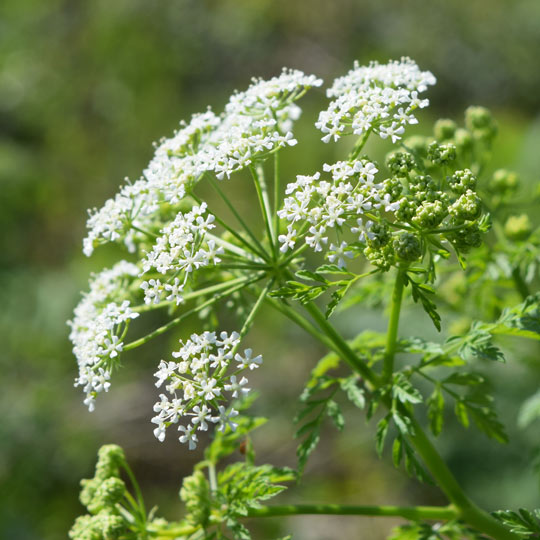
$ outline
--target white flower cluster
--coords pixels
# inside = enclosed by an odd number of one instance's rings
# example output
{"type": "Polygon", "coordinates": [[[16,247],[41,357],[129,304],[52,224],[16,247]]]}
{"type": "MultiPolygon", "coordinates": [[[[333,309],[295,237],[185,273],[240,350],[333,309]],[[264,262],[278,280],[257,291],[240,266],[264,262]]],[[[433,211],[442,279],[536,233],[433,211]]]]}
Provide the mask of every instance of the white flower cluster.
{"type": "MultiPolygon", "coordinates": [[[[393,212],[399,208],[399,203],[391,200],[390,194],[382,193],[383,183],[375,183],[375,176],[378,170],[372,162],[363,160],[341,161],[331,165],[324,163],[323,170],[332,175],[331,181],[322,180],[319,172],[312,176],[297,176],[296,182],[287,184],[284,206],[278,213],[279,217],[288,221],[287,233],[278,237],[282,245],[280,249],[283,253],[295,247],[297,241],[303,238],[306,244],[318,253],[324,250],[329,242],[328,233],[333,231],[337,234],[347,229],[358,237],[358,241],[363,242],[372,235],[370,231],[374,221],[364,219],[363,214],[374,209],[383,209],[387,212],[393,212]]],[[[353,252],[348,249],[348,244],[344,239],[330,244],[326,256],[330,261],[341,267],[345,266],[345,257],[352,258],[353,252]]]]}
{"type": "Polygon", "coordinates": [[[215,332],[205,332],[200,335],[194,334],[172,355],[177,361],[161,361],[155,375],[157,379],[156,386],[161,387],[165,382],[167,394],[160,394],[160,400],[154,406],[154,410],[157,414],[151,421],[158,426],[154,430],[154,434],[159,441],[164,441],[167,428],[172,424],[178,424],[181,417],[191,417],[190,422],[187,426],[179,425],[177,430],[181,432],[179,439],[181,443],[188,443],[190,451],[196,447],[198,440],[196,431],[207,431],[209,424],[216,424],[219,431],[224,431],[228,425],[234,430],[238,425],[232,420],[239,414],[234,408],[226,406],[226,399],[243,397],[251,390],[246,387],[247,378],[238,376],[243,370],[257,368],[262,362],[262,356],[252,357],[252,349],[246,349],[242,355],[235,352],[240,342],[240,334],[221,332],[218,338],[215,332]],[[229,367],[233,362],[237,363],[231,373],[227,373],[229,367]]]}
{"type": "Polygon", "coordinates": [[[178,213],[175,219],[161,231],[162,235],[157,240],[153,248],[146,256],[142,263],[143,274],[155,268],[160,274],[172,273],[175,277],[172,282],[162,284],[159,279],[151,279],[142,283],[141,287],[145,292],[145,304],[157,303],[161,300],[163,291],[167,294],[167,301],[175,301],[177,305],[183,301],[181,294],[190,273],[199,268],[220,262],[218,255],[223,253],[223,248],[216,246],[215,240],[206,240],[206,234],[215,227],[213,223],[215,219],[212,214],[206,214],[207,206],[205,202],[199,206],[195,206],[187,213],[178,213]],[[183,279],[176,278],[183,271],[183,279]]]}
{"type": "Polygon", "coordinates": [[[137,317],[138,313],[132,311],[128,299],[119,303],[110,300],[118,295],[126,281],[139,274],[139,267],[121,260],[113,268],[105,270],[94,276],[90,283],[90,288],[76,308],[73,320],[68,322],[71,328],[70,337],[79,368],[79,375],[75,382],[75,386],[82,386],[86,396],[84,402],[90,411],[94,410],[96,394],[108,390],[113,361],[123,349],[121,338],[130,320],[137,317]]]}
{"type": "Polygon", "coordinates": [[[418,95],[427,90],[428,85],[434,85],[437,79],[428,71],[420,71],[416,63],[409,58],[403,58],[399,61],[392,61],[385,65],[373,62],[366,66],[360,66],[357,62],[349,73],[335,80],[333,85],[327,92],[328,97],[335,98],[330,104],[327,110],[320,112],[316,127],[324,133],[323,141],[328,142],[333,138],[335,142],[342,136],[350,134],[361,135],[371,130],[384,139],[390,137],[393,143],[400,139],[407,124],[414,124],[418,121],[412,113],[415,109],[426,107],[430,102],[426,99],[420,99],[418,95]]]}
{"type": "Polygon", "coordinates": [[[129,249],[134,250],[139,229],[146,229],[159,221],[159,210],[162,202],[175,205],[181,200],[192,185],[205,173],[214,173],[220,180],[281,148],[297,144],[290,129],[300,114],[300,108],[293,103],[309,88],[322,85],[322,80],[295,70],[284,70],[281,75],[268,80],[255,80],[245,92],[234,93],[225,109],[224,113],[218,116],[211,111],[194,116],[189,124],[183,124],[181,129],[171,138],[161,142],[141,179],[131,185],[125,185],[117,196],[107,201],[102,209],[92,211],[87,224],[89,232],[84,241],[84,253],[89,256],[97,244],[123,239],[129,249]]]}

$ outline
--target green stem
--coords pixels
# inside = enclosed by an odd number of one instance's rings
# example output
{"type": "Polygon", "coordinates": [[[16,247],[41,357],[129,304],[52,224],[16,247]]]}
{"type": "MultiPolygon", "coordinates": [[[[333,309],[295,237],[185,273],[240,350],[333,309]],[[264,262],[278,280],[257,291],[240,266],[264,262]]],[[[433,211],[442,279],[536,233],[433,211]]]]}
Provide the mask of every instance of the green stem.
{"type": "Polygon", "coordinates": [[[248,517],[265,517],[299,515],[305,514],[312,515],[342,515],[391,516],[401,517],[411,520],[448,520],[456,518],[459,514],[453,506],[440,507],[422,506],[411,507],[389,506],[352,506],[332,504],[301,504],[298,505],[265,506],[261,508],[248,509],[248,517]]]}
{"type": "Polygon", "coordinates": [[[274,230],[272,226],[270,205],[268,195],[267,189],[263,174],[262,168],[255,169],[255,167],[249,166],[255,186],[263,219],[268,237],[269,242],[272,248],[272,253],[275,254],[276,239],[274,230]]]}
{"type": "Polygon", "coordinates": [[[138,504],[138,509],[141,521],[144,527],[146,523],[146,511],[143,496],[135,476],[133,472],[126,461],[122,465],[129,478],[135,492],[138,504]]]}
{"type": "Polygon", "coordinates": [[[279,243],[277,240],[279,236],[280,224],[280,219],[277,212],[279,208],[280,202],[280,193],[281,185],[280,187],[279,155],[279,151],[274,154],[274,201],[273,209],[274,213],[273,215],[275,240],[274,251],[276,260],[279,256],[279,243]]]}
{"type": "Polygon", "coordinates": [[[195,308],[188,311],[147,335],[124,346],[122,351],[127,351],[143,345],[155,337],[159,336],[178,324],[183,320],[189,316],[200,311],[205,308],[215,303],[225,297],[245,287],[250,284],[255,282],[262,278],[265,274],[260,274],[249,279],[246,278],[243,282],[228,290],[211,298],[195,308]]]}
{"type": "Polygon", "coordinates": [[[217,183],[209,173],[207,176],[211,184],[238,221],[245,231],[250,237],[254,243],[256,247],[256,253],[261,256],[264,260],[269,261],[268,256],[260,242],[249,228],[243,219],[221,189],[219,187],[217,183]]]}
{"type": "Polygon", "coordinates": [[[363,148],[367,141],[371,132],[371,129],[368,130],[364,132],[364,133],[359,139],[355,145],[349,156],[349,160],[352,160],[356,158],[359,154],[363,148]]]}
{"type": "Polygon", "coordinates": [[[389,382],[392,376],[394,368],[394,360],[397,344],[397,337],[399,322],[402,301],[404,288],[403,270],[399,269],[396,278],[391,300],[391,310],[387,334],[386,346],[382,376],[383,382],[389,382]]]}
{"type": "Polygon", "coordinates": [[[415,418],[409,415],[415,435],[410,435],[410,439],[440,487],[455,507],[459,517],[472,526],[482,532],[491,536],[496,540],[517,540],[517,536],[512,533],[493,517],[470,501],[453,475],[415,418]]]}

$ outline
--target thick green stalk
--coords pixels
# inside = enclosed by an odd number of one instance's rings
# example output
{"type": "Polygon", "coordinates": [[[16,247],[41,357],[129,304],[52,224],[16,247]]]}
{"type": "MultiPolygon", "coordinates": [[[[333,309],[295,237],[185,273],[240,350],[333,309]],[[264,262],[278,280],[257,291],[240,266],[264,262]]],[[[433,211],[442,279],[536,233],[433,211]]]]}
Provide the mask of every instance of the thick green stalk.
{"type": "Polygon", "coordinates": [[[457,516],[473,527],[497,540],[517,540],[517,536],[512,533],[493,517],[470,501],[453,475],[415,418],[409,414],[414,431],[414,435],[409,436],[411,441],[427,466],[439,486],[456,508],[457,516]]]}
{"type": "MultiPolygon", "coordinates": [[[[409,437],[439,486],[454,506],[456,515],[480,531],[491,536],[496,540],[517,540],[517,537],[493,517],[469,500],[454,476],[429,439],[418,422],[407,410],[415,434],[409,437]]],[[[353,369],[374,385],[381,384],[377,377],[366,364],[362,362],[314,304],[310,303],[305,306],[325,334],[323,343],[327,344],[329,338],[332,343],[331,349],[337,352],[350,364],[353,369]]],[[[397,331],[404,284],[402,273],[398,275],[393,297],[391,320],[388,330],[387,351],[391,353],[393,362],[397,340],[397,331]]],[[[319,340],[320,332],[309,332],[319,340]]]]}
{"type": "Polygon", "coordinates": [[[399,269],[396,278],[391,300],[391,309],[389,322],[387,332],[386,348],[385,352],[382,378],[385,383],[391,380],[394,369],[394,360],[397,343],[397,337],[404,287],[403,270],[399,269]]]}
{"type": "Polygon", "coordinates": [[[388,506],[352,506],[332,504],[301,504],[298,505],[267,506],[248,510],[248,517],[268,517],[306,514],[311,515],[323,514],[324,515],[353,515],[397,517],[402,517],[411,520],[449,520],[457,518],[459,514],[453,506],[440,507],[422,506],[410,507],[388,506]]]}

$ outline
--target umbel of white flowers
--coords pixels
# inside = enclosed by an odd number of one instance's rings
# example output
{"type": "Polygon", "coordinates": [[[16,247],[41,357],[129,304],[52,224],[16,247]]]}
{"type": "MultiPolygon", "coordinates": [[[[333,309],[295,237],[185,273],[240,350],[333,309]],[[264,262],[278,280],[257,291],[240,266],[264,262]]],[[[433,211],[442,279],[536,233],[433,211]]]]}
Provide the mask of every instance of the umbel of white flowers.
{"type": "MultiPolygon", "coordinates": [[[[121,261],[91,278],[90,289],[75,309],[70,336],[80,371],[75,383],[84,389],[86,406],[93,411],[98,393],[109,390],[111,375],[125,346],[124,340],[131,321],[153,305],[165,302],[179,307],[194,282],[190,278],[206,268],[219,267],[224,257],[238,256],[238,249],[215,233],[216,220],[203,201],[193,206],[193,187],[207,175],[223,181],[236,172],[259,164],[282,148],[297,144],[291,129],[302,112],[295,102],[310,88],[322,85],[322,79],[294,70],[283,69],[282,74],[267,81],[255,79],[246,91],[235,93],[219,116],[210,110],[194,116],[170,138],[159,142],[152,160],[139,180],[127,183],[99,210],[91,210],[82,250],[89,257],[98,245],[114,242],[126,245],[136,262],[121,261]]],[[[319,172],[311,176],[300,176],[287,186],[283,208],[277,214],[288,223],[287,233],[279,236],[283,253],[301,241],[342,267],[352,253],[341,232],[346,229],[360,241],[375,239],[378,225],[364,215],[374,210],[396,213],[400,205],[387,181],[376,181],[377,166],[369,160],[353,156],[349,161],[323,165],[324,179],[319,172]],[[329,231],[338,236],[335,242],[329,239],[329,231]]],[[[248,349],[239,355],[240,335],[208,332],[192,335],[173,356],[176,361],[160,361],[156,386],[166,386],[154,408],[155,436],[163,441],[167,427],[177,423],[181,432],[179,439],[194,448],[197,442],[197,431],[206,431],[211,423],[219,429],[234,428],[235,409],[227,403],[247,393],[247,380],[240,372],[257,367],[262,361],[248,349]]],[[[413,112],[429,103],[418,96],[436,81],[430,72],[422,72],[412,60],[404,59],[384,65],[355,66],[347,75],[336,80],[327,93],[332,100],[327,110],[320,113],[317,123],[325,142],[350,134],[365,136],[371,132],[397,142],[408,125],[416,122],[413,112]]]]}

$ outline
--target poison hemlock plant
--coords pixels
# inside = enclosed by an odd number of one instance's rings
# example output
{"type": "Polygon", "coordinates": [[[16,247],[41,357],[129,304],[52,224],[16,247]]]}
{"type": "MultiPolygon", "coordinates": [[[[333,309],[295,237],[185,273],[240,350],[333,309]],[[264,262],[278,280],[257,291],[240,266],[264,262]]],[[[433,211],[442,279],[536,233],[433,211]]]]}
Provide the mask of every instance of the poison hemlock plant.
{"type": "MultiPolygon", "coordinates": [[[[127,183],[102,209],[91,211],[83,250],[88,257],[100,244],[121,243],[127,251],[126,259],[94,276],[69,325],[86,406],[93,411],[101,392],[108,392],[119,358],[202,312],[216,327],[187,337],[156,368],[155,437],[160,441],[173,434],[191,450],[199,444],[199,432],[213,432],[213,440],[191,476],[184,479],[180,493],[186,516],[180,521],[167,521],[147,512],[137,484],[119,447],[102,447],[94,479],[83,481],[81,500],[90,514],[78,518],[69,535],[74,539],[143,538],[215,539],[251,537],[243,518],[303,514],[401,516],[410,523],[394,530],[390,539],[489,538],[500,540],[539,536],[538,513],[502,511],[491,515],[469,500],[415,415],[423,409],[427,414],[429,431],[437,437],[449,421],[446,405],[451,404],[458,422],[467,428],[473,425],[498,443],[508,439],[480,370],[505,360],[497,336],[507,335],[540,340],[540,295],[531,293],[540,260],[540,234],[527,215],[513,212],[519,182],[515,174],[500,170],[487,179],[484,172],[497,127],[490,113],[481,106],[467,109],[463,128],[450,120],[438,120],[432,137],[406,137],[407,126],[417,123],[416,112],[429,104],[423,95],[436,79],[406,58],[383,65],[356,66],[327,90],[330,101],[316,123],[326,144],[347,136],[356,140],[349,155],[285,183],[280,174],[280,154],[297,144],[292,129],[301,112],[296,102],[322,80],[291,69],[268,81],[255,80],[245,92],[234,93],[221,115],[209,111],[195,116],[171,138],[161,142],[141,179],[127,183]],[[443,507],[347,506],[336,504],[271,506],[265,503],[286,488],[282,483],[299,479],[328,418],[341,431],[345,426],[339,403],[347,399],[377,423],[375,447],[380,455],[389,447],[394,464],[420,480],[439,486],[450,504],[443,507]],[[296,470],[256,464],[249,433],[266,421],[246,414],[251,401],[249,374],[262,366],[262,355],[241,344],[263,306],[277,310],[325,346],[329,352],[313,369],[301,398],[302,408],[297,415],[298,463],[296,470]],[[458,302],[464,310],[474,288],[503,289],[486,320],[471,322],[469,330],[437,343],[420,337],[399,337],[401,304],[412,301],[420,306],[437,330],[441,330],[440,302],[453,303],[448,293],[457,282],[466,293],[458,302]],[[387,334],[365,331],[347,341],[330,321],[332,314],[370,302],[390,305],[387,334]],[[229,177],[245,169],[251,177],[262,220],[261,230],[253,230],[229,196],[229,177]],[[132,336],[131,322],[153,310],[166,311],[169,321],[146,336],[132,336]],[[385,139],[391,150],[382,164],[362,153],[370,136],[385,139]],[[228,221],[199,196],[202,183],[214,190],[234,219],[228,221]],[[219,307],[233,298],[239,307],[236,328],[221,328],[219,307]],[[244,459],[225,466],[221,461],[243,446],[244,459]],[[429,396],[421,394],[427,383],[432,387],[429,396]]],[[[521,418],[524,425],[540,414],[535,395],[526,402],[521,418]]]]}

